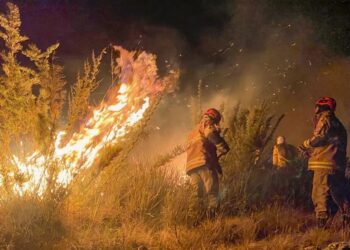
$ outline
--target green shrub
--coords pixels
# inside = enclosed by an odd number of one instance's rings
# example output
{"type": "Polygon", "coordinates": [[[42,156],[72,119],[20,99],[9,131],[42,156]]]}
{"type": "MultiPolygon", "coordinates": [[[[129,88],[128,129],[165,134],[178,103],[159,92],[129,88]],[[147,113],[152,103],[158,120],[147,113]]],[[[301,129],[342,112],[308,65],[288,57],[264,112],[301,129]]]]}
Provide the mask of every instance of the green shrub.
{"type": "Polygon", "coordinates": [[[224,175],[222,187],[222,208],[225,213],[232,214],[240,213],[276,202],[298,205],[309,207],[310,203],[309,195],[310,191],[310,175],[306,169],[305,161],[301,159],[296,160],[289,174],[283,174],[283,172],[275,169],[271,164],[272,152],[271,141],[277,128],[284,116],[280,116],[277,120],[270,112],[269,107],[266,103],[262,104],[251,109],[244,109],[239,105],[235,106],[232,113],[227,120],[228,130],[225,137],[229,144],[231,149],[227,156],[222,161],[224,175]]]}

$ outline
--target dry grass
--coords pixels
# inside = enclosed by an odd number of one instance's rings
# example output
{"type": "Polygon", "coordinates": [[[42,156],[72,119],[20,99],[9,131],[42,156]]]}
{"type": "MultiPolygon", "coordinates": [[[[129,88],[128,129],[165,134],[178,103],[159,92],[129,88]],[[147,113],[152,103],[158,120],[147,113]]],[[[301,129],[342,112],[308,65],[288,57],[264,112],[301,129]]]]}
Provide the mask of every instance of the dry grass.
{"type": "MultiPolygon", "coordinates": [[[[193,219],[188,212],[188,186],[175,185],[179,177],[175,175],[168,175],[163,168],[153,168],[151,163],[144,165],[132,165],[115,168],[119,175],[104,186],[104,192],[101,196],[102,186],[95,190],[96,197],[88,196],[86,200],[81,200],[83,196],[76,197],[79,202],[71,198],[61,208],[33,197],[19,198],[2,204],[0,214],[3,219],[0,229],[0,238],[4,245],[17,249],[49,249],[53,248],[60,249],[207,249],[300,249],[300,246],[312,246],[325,247],[332,241],[344,239],[341,231],[337,225],[329,230],[314,230],[313,218],[311,213],[300,210],[280,204],[270,205],[260,209],[236,216],[221,216],[213,220],[202,220],[199,225],[193,226],[193,219]]],[[[112,174],[112,168],[108,168],[106,175],[112,174]]],[[[105,174],[101,174],[101,181],[105,174]]]]}
{"type": "MultiPolygon", "coordinates": [[[[281,180],[276,172],[270,168],[267,160],[270,153],[267,148],[279,120],[274,121],[266,104],[247,110],[236,105],[228,122],[227,138],[232,150],[223,162],[224,174],[222,193],[222,213],[216,219],[208,220],[201,218],[201,212],[189,211],[191,189],[177,173],[171,173],[161,166],[184,149],[179,147],[153,162],[144,162],[140,164],[130,164],[126,158],[133,148],[161,98],[158,99],[144,119],[123,144],[106,148],[99,162],[89,170],[80,174],[68,191],[53,187],[42,199],[35,195],[17,196],[11,192],[11,184],[20,184],[20,178],[15,175],[10,176],[11,165],[0,154],[0,167],[5,187],[0,206],[0,249],[7,249],[278,249],[299,249],[303,246],[325,247],[330,241],[349,239],[348,233],[343,233],[336,222],[329,230],[314,230],[311,212],[307,210],[309,202],[310,177],[304,170],[302,160],[297,164],[295,174],[281,180]]],[[[8,14],[0,14],[0,39],[4,40],[6,48],[2,53],[3,60],[0,81],[0,101],[2,105],[0,112],[0,127],[0,143],[8,142],[31,132],[46,136],[40,143],[49,149],[52,144],[52,135],[59,119],[64,99],[64,82],[61,67],[53,64],[51,59],[58,45],[54,45],[43,52],[33,45],[24,51],[23,47],[27,37],[21,35],[19,9],[10,3],[8,14]],[[31,68],[22,67],[16,58],[25,54],[36,66],[31,68]],[[31,89],[38,80],[45,93],[35,100],[31,89]],[[54,69],[53,75],[47,74],[54,69]]],[[[71,97],[68,129],[73,130],[78,122],[88,111],[90,93],[99,85],[97,76],[104,51],[85,64],[83,73],[78,78],[71,97]]],[[[201,88],[199,84],[198,97],[193,115],[195,121],[201,109],[201,88]]],[[[4,146],[2,154],[9,153],[4,146]]],[[[57,169],[50,165],[50,171],[57,169]]]]}
{"type": "Polygon", "coordinates": [[[5,248],[14,249],[44,249],[52,246],[62,239],[65,233],[63,225],[61,224],[60,217],[56,208],[52,203],[38,199],[34,197],[16,197],[2,202],[0,212],[1,216],[0,235],[1,249],[5,248]]]}
{"type": "MultiPolygon", "coordinates": [[[[193,222],[199,218],[189,213],[188,207],[189,187],[185,185],[178,185],[179,176],[167,174],[163,168],[153,168],[152,164],[127,166],[115,169],[119,176],[108,184],[108,188],[102,197],[94,200],[90,198],[88,202],[81,204],[81,208],[74,212],[77,207],[74,205],[65,212],[71,215],[67,217],[67,224],[71,242],[75,242],[75,246],[84,249],[92,249],[97,246],[102,247],[112,246],[118,249],[131,249],[139,247],[145,247],[155,249],[270,249],[275,244],[279,245],[281,249],[295,249],[296,245],[309,244],[326,245],[329,240],[324,240],[327,233],[320,231],[319,240],[313,237],[313,230],[308,230],[314,227],[311,213],[299,210],[280,204],[264,206],[263,208],[233,217],[221,216],[214,220],[202,220],[198,226],[193,226],[193,222]]],[[[330,233],[330,235],[337,235],[335,231],[330,233]]],[[[112,173],[111,169],[108,174],[112,173]]]]}

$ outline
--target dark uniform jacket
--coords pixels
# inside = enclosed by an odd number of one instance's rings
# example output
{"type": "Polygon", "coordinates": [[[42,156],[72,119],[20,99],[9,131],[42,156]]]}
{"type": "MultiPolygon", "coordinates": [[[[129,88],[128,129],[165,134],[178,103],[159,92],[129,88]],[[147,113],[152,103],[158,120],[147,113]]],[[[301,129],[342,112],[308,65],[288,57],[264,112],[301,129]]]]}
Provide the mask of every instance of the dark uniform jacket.
{"type": "Polygon", "coordinates": [[[187,148],[187,158],[186,171],[188,174],[191,170],[205,166],[206,166],[210,169],[215,170],[221,172],[221,168],[219,164],[219,156],[225,154],[229,151],[229,147],[223,138],[221,137],[220,132],[211,121],[210,119],[206,119],[204,118],[190,133],[188,137],[187,148]]]}
{"type": "Polygon", "coordinates": [[[323,111],[315,117],[315,126],[314,131],[312,137],[304,142],[305,147],[311,150],[309,161],[308,165],[310,170],[324,169],[333,171],[336,170],[343,170],[346,166],[347,133],[345,128],[335,115],[334,112],[328,111],[323,111]]]}

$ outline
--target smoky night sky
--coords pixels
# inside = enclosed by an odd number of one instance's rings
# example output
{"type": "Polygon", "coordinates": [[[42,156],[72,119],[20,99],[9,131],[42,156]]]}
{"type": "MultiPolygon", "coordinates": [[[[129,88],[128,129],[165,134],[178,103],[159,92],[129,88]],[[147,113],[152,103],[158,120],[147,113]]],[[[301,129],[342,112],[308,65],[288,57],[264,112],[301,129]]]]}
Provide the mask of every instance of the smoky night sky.
{"type": "MultiPolygon", "coordinates": [[[[248,106],[253,106],[264,100],[268,100],[272,106],[272,111],[278,114],[283,113],[287,115],[278,132],[286,135],[291,142],[297,144],[310,133],[314,99],[322,95],[334,96],[338,101],[338,114],[345,124],[350,129],[350,35],[350,1],[342,0],[235,0],[175,0],[51,0],[16,0],[22,12],[23,26],[22,31],[42,48],[58,41],[61,45],[58,56],[65,69],[69,82],[74,81],[75,73],[81,68],[83,60],[89,56],[92,50],[98,51],[111,43],[121,45],[129,49],[143,49],[157,54],[159,67],[162,71],[168,65],[179,68],[181,72],[179,90],[165,100],[155,118],[154,126],[160,129],[154,137],[155,141],[161,141],[165,133],[169,145],[173,145],[190,126],[189,96],[195,95],[198,81],[203,80],[204,108],[211,106],[217,107],[224,102],[228,108],[239,101],[248,106]],[[168,118],[169,111],[175,114],[168,118]]],[[[2,11],[6,1],[0,0],[2,11]]]]}

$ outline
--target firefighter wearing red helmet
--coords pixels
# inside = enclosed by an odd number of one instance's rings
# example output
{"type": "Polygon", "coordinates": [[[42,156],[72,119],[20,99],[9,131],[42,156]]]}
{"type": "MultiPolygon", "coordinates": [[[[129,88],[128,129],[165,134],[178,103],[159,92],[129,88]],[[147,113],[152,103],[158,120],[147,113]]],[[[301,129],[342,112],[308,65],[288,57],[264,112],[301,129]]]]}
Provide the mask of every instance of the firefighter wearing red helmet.
{"type": "Polygon", "coordinates": [[[190,178],[190,181],[194,188],[194,193],[191,201],[192,205],[197,204],[191,208],[196,207],[196,211],[204,206],[204,198],[208,197],[208,205],[205,209],[209,217],[215,216],[219,203],[218,197],[219,193],[219,181],[218,174],[222,174],[221,166],[219,164],[219,158],[224,155],[229,151],[229,147],[221,135],[220,128],[220,123],[222,116],[218,110],[211,108],[204,113],[201,120],[190,133],[188,137],[187,148],[187,158],[186,171],[190,178]]]}
{"type": "Polygon", "coordinates": [[[329,199],[332,198],[339,208],[339,210],[342,214],[344,223],[348,223],[349,219],[349,209],[350,195],[347,186],[347,182],[345,177],[347,140],[347,131],[335,114],[336,104],[335,98],[327,97],[322,97],[317,100],[315,105],[314,128],[313,134],[310,139],[305,140],[303,144],[300,148],[308,157],[308,168],[314,172],[313,179],[312,198],[315,210],[318,227],[324,227],[330,215],[328,204],[329,199]]]}

